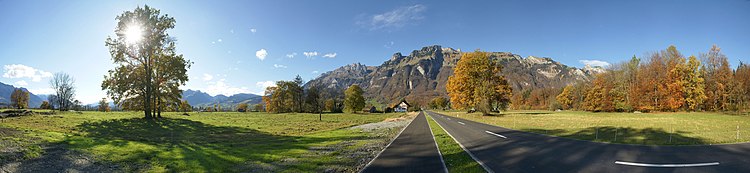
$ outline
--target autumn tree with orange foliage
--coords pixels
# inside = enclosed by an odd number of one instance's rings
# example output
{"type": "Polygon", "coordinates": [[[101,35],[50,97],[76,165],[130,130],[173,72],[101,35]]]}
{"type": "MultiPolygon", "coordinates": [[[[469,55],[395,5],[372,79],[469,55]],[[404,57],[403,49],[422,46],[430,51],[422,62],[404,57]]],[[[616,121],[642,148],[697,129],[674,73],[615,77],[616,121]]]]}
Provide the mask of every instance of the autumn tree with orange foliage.
{"type": "Polygon", "coordinates": [[[568,108],[592,111],[615,111],[622,112],[634,110],[641,111],[735,111],[743,112],[750,108],[750,66],[740,63],[735,72],[731,69],[726,56],[720,52],[720,48],[714,45],[709,52],[701,55],[702,63],[694,55],[686,59],[673,45],[659,52],[648,54],[645,63],[640,63],[640,59],[633,57],[630,62],[610,66],[606,72],[598,75],[593,81],[579,83],[565,88],[561,94],[557,96],[557,101],[562,104],[564,108],[568,108]],[[583,98],[583,105],[575,105],[577,98],[583,98]]]}
{"type": "Polygon", "coordinates": [[[477,51],[463,54],[454,70],[454,75],[449,78],[446,88],[452,104],[453,108],[458,109],[463,109],[474,108],[486,115],[494,109],[506,109],[510,101],[512,90],[504,76],[501,74],[502,70],[502,66],[497,62],[489,57],[488,52],[477,51]]]}
{"type": "Polygon", "coordinates": [[[706,81],[706,93],[707,99],[704,105],[706,110],[719,111],[724,111],[728,110],[728,106],[730,89],[730,85],[732,82],[732,71],[730,67],[726,56],[721,52],[721,48],[715,45],[708,51],[710,52],[701,55],[704,64],[706,81]]]}

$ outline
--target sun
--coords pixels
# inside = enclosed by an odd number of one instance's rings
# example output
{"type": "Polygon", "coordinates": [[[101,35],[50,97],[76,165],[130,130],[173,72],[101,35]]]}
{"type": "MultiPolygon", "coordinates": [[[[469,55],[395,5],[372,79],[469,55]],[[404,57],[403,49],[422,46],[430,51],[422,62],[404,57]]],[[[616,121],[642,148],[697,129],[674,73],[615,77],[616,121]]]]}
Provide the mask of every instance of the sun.
{"type": "Polygon", "coordinates": [[[136,23],[132,23],[128,25],[125,31],[125,39],[128,44],[134,44],[139,42],[142,40],[143,34],[142,29],[140,25],[136,23]]]}

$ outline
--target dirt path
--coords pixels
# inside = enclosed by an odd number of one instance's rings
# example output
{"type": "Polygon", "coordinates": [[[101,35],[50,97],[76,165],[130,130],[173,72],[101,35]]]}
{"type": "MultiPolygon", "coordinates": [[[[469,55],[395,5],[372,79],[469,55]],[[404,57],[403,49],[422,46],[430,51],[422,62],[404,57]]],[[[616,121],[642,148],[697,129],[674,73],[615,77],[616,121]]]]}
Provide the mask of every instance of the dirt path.
{"type": "Polygon", "coordinates": [[[5,164],[0,167],[0,173],[6,173],[14,172],[23,173],[27,172],[31,173],[36,172],[117,172],[119,167],[113,164],[102,163],[95,161],[92,157],[80,152],[66,149],[60,145],[55,145],[44,148],[44,153],[41,157],[17,162],[13,162],[5,164]]]}

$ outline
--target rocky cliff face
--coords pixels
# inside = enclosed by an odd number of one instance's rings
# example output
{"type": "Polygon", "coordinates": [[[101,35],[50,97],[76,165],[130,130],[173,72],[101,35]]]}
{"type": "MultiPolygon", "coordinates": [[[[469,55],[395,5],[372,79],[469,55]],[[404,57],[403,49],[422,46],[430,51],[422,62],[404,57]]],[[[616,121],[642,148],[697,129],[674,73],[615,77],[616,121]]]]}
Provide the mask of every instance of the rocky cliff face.
{"type": "MultiPolygon", "coordinates": [[[[342,90],[353,84],[357,84],[365,90],[365,98],[388,104],[394,103],[403,98],[411,102],[423,105],[435,96],[447,97],[446,86],[448,77],[453,74],[453,70],[461,56],[462,51],[451,48],[444,48],[438,45],[432,45],[413,51],[407,56],[397,53],[393,54],[391,58],[379,66],[367,66],[357,63],[344,66],[329,72],[324,73],[316,79],[308,82],[305,87],[313,85],[322,86],[331,90],[342,90]]],[[[520,91],[524,89],[546,88],[553,87],[558,88],[579,81],[586,81],[591,79],[593,75],[605,70],[599,67],[589,67],[582,69],[567,66],[548,58],[535,57],[531,56],[524,58],[518,55],[507,52],[491,52],[489,56],[504,66],[503,73],[515,91],[520,91]]]]}

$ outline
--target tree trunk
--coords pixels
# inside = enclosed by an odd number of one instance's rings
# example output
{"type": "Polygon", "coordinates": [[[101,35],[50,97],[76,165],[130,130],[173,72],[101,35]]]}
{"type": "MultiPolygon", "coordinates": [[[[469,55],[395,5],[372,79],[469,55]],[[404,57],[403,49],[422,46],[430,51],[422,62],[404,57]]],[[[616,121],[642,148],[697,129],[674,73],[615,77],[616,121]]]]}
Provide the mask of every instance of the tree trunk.
{"type": "Polygon", "coordinates": [[[146,65],[144,66],[146,75],[145,83],[146,93],[145,91],[144,109],[145,117],[146,119],[150,119],[152,118],[151,99],[151,74],[149,66],[150,62],[150,61],[147,57],[146,60],[146,65]]]}

